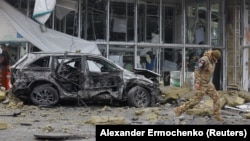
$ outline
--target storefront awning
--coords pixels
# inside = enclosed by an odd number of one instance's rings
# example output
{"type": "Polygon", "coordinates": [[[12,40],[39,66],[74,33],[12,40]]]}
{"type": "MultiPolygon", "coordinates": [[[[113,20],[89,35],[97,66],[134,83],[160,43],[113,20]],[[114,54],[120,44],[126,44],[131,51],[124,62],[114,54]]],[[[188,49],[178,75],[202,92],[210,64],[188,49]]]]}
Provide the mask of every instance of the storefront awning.
{"type": "Polygon", "coordinates": [[[1,18],[0,23],[0,45],[1,43],[12,42],[23,42],[28,41],[24,38],[23,38],[21,34],[17,32],[18,31],[14,28],[15,27],[11,25],[11,23],[5,15],[3,10],[1,8],[0,11],[0,20],[1,18]]]}
{"type": "MultiPolygon", "coordinates": [[[[43,51],[56,52],[63,52],[67,51],[72,52],[78,51],[86,53],[99,54],[101,54],[96,44],[70,35],[47,28],[43,29],[41,25],[37,23],[33,20],[16,9],[3,0],[0,0],[0,9],[3,15],[8,18],[8,19],[11,24],[20,35],[35,46],[43,51]]],[[[2,22],[2,18],[0,22],[0,27],[2,26],[1,24],[2,22]]]]}

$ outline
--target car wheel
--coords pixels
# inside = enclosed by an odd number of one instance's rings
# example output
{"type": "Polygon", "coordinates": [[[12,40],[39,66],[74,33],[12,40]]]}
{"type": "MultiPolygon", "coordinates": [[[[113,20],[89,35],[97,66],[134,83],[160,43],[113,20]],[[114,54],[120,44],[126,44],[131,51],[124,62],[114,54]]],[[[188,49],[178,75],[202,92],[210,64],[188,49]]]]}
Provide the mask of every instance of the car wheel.
{"type": "Polygon", "coordinates": [[[30,95],[31,102],[36,105],[50,106],[55,105],[59,102],[59,96],[57,91],[52,87],[48,85],[44,85],[36,87],[35,87],[30,95]]]}
{"type": "Polygon", "coordinates": [[[146,107],[150,106],[150,95],[147,90],[141,87],[137,86],[129,90],[128,95],[128,102],[129,106],[136,107],[146,107]]]}

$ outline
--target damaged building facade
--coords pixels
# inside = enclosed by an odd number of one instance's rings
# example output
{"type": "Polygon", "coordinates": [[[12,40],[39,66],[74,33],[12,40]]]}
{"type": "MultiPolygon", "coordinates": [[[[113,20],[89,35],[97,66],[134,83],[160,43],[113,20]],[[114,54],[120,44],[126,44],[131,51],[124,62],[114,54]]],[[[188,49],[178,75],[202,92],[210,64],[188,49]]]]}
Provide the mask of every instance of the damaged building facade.
{"type": "MultiPolygon", "coordinates": [[[[55,9],[45,24],[45,29],[41,27],[41,31],[49,28],[95,43],[98,47],[102,55],[110,59],[116,63],[129,70],[136,68],[148,69],[161,74],[160,82],[164,85],[182,86],[186,84],[193,85],[193,71],[196,66],[196,62],[206,49],[219,49],[222,53],[223,57],[217,64],[213,80],[217,89],[226,89],[229,84],[235,84],[240,85],[243,89],[248,90],[250,86],[249,82],[250,78],[249,64],[250,30],[250,2],[247,0],[58,0],[55,9]]],[[[1,38],[0,43],[8,42],[17,59],[27,52],[40,51],[39,47],[32,47],[28,40],[12,42],[7,41],[1,38]]],[[[35,0],[5,0],[10,4],[26,15],[31,18],[34,10],[35,0]]]]}

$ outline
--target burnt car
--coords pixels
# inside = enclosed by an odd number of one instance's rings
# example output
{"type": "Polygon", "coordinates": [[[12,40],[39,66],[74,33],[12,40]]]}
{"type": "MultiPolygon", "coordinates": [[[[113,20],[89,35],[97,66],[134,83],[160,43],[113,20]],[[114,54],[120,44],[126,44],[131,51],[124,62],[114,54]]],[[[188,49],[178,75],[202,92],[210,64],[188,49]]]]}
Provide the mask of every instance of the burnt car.
{"type": "Polygon", "coordinates": [[[159,75],[153,72],[145,70],[140,70],[133,72],[125,69],[114,63],[101,55],[97,55],[80,53],[69,53],[71,52],[59,53],[34,52],[32,53],[28,53],[24,56],[15,64],[11,66],[11,83],[12,85],[11,90],[14,95],[20,99],[31,102],[32,104],[37,105],[50,106],[58,104],[62,100],[76,99],[81,104],[86,104],[88,102],[107,102],[111,103],[116,102],[125,103],[129,106],[136,107],[146,107],[153,106],[161,101],[161,93],[159,87],[159,83],[155,80],[159,75]],[[143,76],[143,71],[144,71],[147,77],[143,76]],[[137,71],[140,74],[136,74],[137,71]]]}

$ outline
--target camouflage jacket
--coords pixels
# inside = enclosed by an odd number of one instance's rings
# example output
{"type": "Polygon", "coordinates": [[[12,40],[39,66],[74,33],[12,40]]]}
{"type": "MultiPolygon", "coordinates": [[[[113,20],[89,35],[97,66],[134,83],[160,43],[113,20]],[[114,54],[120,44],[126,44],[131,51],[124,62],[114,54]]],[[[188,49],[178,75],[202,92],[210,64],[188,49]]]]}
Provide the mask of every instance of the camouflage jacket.
{"type": "Polygon", "coordinates": [[[202,85],[203,84],[207,84],[211,81],[215,67],[215,63],[211,62],[208,56],[206,55],[205,55],[199,59],[199,62],[203,62],[202,68],[201,66],[196,68],[194,72],[195,79],[195,83],[202,85]]]}

